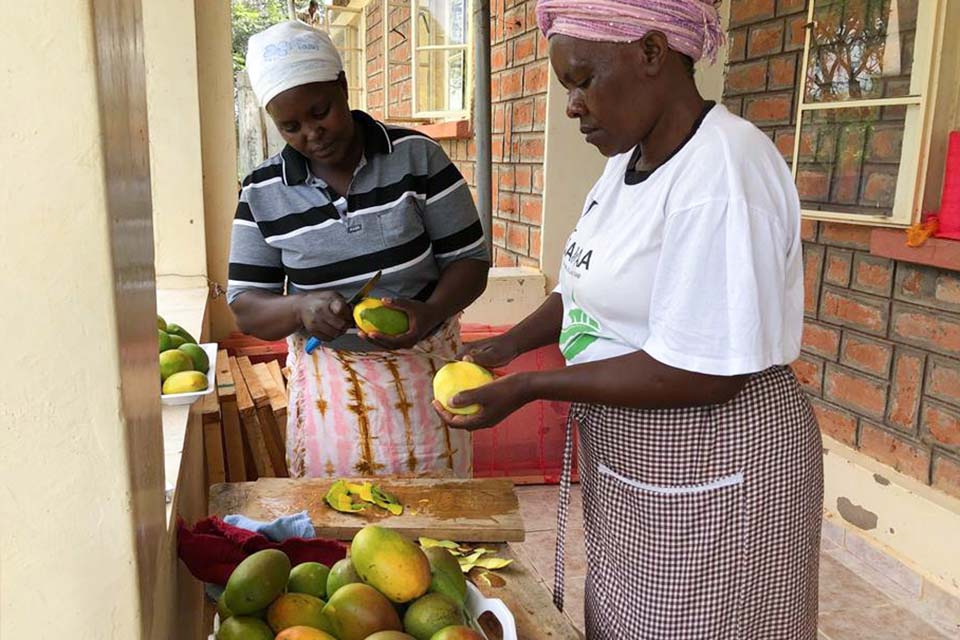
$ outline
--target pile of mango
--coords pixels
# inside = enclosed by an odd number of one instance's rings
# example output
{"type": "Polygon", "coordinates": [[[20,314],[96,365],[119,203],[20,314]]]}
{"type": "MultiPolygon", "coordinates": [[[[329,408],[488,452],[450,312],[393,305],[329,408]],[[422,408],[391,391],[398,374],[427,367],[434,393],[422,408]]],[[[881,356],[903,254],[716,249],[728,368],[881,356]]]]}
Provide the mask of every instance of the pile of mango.
{"type": "Polygon", "coordinates": [[[162,394],[175,394],[205,391],[208,385],[207,374],[210,363],[206,352],[188,332],[177,324],[167,322],[158,315],[159,366],[162,394]]]}
{"type": "Polygon", "coordinates": [[[468,626],[469,618],[465,610],[467,584],[457,559],[446,549],[439,546],[423,549],[391,529],[370,525],[358,532],[351,543],[349,556],[329,568],[319,563],[308,562],[293,567],[284,552],[271,549],[258,552],[245,559],[232,573],[218,605],[221,623],[216,640],[484,640],[482,635],[468,626]]]}

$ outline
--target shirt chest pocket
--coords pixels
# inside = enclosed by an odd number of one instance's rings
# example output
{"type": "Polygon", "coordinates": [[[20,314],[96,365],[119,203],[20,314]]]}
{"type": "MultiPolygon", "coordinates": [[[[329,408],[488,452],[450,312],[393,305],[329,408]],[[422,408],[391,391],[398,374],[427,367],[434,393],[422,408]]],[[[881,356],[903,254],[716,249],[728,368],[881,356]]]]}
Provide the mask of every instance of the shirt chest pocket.
{"type": "Polygon", "coordinates": [[[426,232],[420,203],[414,196],[406,196],[391,207],[376,214],[382,236],[383,243],[385,248],[397,247],[415,240],[426,232]]]}

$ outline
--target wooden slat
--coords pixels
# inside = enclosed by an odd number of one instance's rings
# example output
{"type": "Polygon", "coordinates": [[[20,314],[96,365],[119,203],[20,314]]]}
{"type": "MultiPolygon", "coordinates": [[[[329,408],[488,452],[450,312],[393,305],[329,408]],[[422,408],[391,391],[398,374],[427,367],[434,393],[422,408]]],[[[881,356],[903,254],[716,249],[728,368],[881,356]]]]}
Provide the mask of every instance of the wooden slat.
{"type": "Polygon", "coordinates": [[[235,359],[254,403],[256,407],[269,406],[269,398],[261,383],[259,377],[256,373],[248,357],[242,356],[235,359]]]}
{"type": "Polygon", "coordinates": [[[241,482],[249,479],[245,457],[242,433],[238,408],[235,399],[222,401],[221,410],[223,431],[227,463],[227,477],[230,482],[241,482]]]}
{"type": "Polygon", "coordinates": [[[333,479],[305,479],[299,480],[262,478],[256,482],[211,486],[209,504],[212,515],[222,516],[233,513],[243,514],[256,520],[269,521],[281,516],[306,510],[319,536],[349,541],[364,525],[379,523],[411,536],[424,536],[468,542],[523,541],[524,527],[512,481],[504,479],[451,480],[443,479],[405,479],[385,478],[376,480],[385,490],[395,495],[406,506],[402,516],[392,516],[380,508],[369,508],[357,514],[340,513],[329,507],[324,499],[333,479]]]}
{"type": "Polygon", "coordinates": [[[271,408],[275,413],[279,410],[286,410],[287,404],[286,394],[283,391],[283,387],[278,385],[268,366],[264,363],[260,363],[253,366],[254,371],[260,382],[262,387],[268,398],[269,404],[271,408]]]}
{"type": "MultiPolygon", "coordinates": [[[[287,402],[286,394],[282,385],[278,385],[277,380],[268,364],[261,363],[254,365],[254,369],[269,398],[271,408],[281,444],[285,448],[286,444],[287,402]]],[[[279,366],[275,369],[279,376],[279,366]]],[[[271,362],[276,366],[276,360],[271,362]]]]}
{"type": "Polygon", "coordinates": [[[286,384],[284,376],[278,361],[272,360],[267,363],[268,369],[278,389],[282,392],[285,406],[286,406],[286,384]]]}
{"type": "Polygon", "coordinates": [[[229,356],[227,350],[219,350],[217,354],[217,380],[218,394],[220,399],[224,441],[226,453],[226,466],[227,478],[232,482],[239,482],[249,479],[255,479],[254,465],[248,463],[247,458],[253,459],[244,447],[244,440],[236,397],[236,390],[229,356]]]}
{"type": "Polygon", "coordinates": [[[211,423],[219,423],[220,419],[220,405],[218,399],[218,395],[212,392],[202,397],[201,411],[204,424],[211,423]]]}
{"type": "Polygon", "coordinates": [[[255,404],[240,368],[236,358],[230,356],[229,361],[229,366],[233,379],[237,403],[241,416],[255,414],[255,404]]]}
{"type": "Polygon", "coordinates": [[[270,405],[270,398],[255,367],[251,363],[248,357],[243,356],[236,359],[244,381],[249,390],[255,406],[259,425],[262,433],[267,452],[270,458],[275,477],[289,477],[286,470],[285,449],[279,429],[270,405]]]}
{"type": "Polygon", "coordinates": [[[224,443],[221,426],[220,407],[216,393],[210,393],[203,396],[201,408],[208,485],[226,481],[224,454],[224,443]]]}
{"type": "Polygon", "coordinates": [[[240,420],[258,477],[273,477],[275,474],[264,438],[254,402],[236,359],[231,357],[229,363],[236,391],[236,398],[240,416],[240,420]]]}
{"type": "Polygon", "coordinates": [[[229,365],[229,358],[227,350],[219,350],[217,354],[216,369],[217,392],[221,402],[226,399],[235,399],[235,390],[232,372],[229,365]]]}
{"type": "Polygon", "coordinates": [[[221,426],[218,420],[217,422],[204,422],[203,427],[203,434],[208,484],[211,485],[224,482],[226,477],[224,459],[223,444],[221,434],[221,426]]]}

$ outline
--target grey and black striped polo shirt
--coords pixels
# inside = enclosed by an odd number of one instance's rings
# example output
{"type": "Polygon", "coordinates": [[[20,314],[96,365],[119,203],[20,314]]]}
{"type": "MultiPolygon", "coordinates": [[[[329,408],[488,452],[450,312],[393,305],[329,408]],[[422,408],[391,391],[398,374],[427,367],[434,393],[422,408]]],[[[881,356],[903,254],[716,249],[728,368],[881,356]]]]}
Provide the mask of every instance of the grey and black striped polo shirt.
{"type": "MultiPolygon", "coordinates": [[[[365,151],[346,197],[336,194],[321,180],[311,175],[307,159],[289,146],[262,164],[244,180],[233,225],[227,299],[232,303],[242,292],[254,289],[293,293],[334,290],[349,298],[379,269],[384,273],[372,296],[425,300],[431,294],[444,267],[460,259],[489,260],[477,211],[463,176],[438,144],[423,133],[382,124],[360,110],[352,113],[365,135],[365,151]]],[[[355,331],[328,345],[339,349],[368,350],[373,347],[356,336],[355,331]]]]}

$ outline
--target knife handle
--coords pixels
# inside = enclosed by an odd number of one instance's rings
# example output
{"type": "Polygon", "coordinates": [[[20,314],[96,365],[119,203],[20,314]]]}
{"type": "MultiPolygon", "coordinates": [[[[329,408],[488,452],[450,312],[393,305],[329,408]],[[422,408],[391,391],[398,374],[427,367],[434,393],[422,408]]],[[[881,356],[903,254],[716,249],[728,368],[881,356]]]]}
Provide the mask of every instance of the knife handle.
{"type": "Polygon", "coordinates": [[[310,337],[306,343],[305,350],[308,355],[312,354],[321,344],[321,342],[318,338],[314,337],[310,337]]]}

